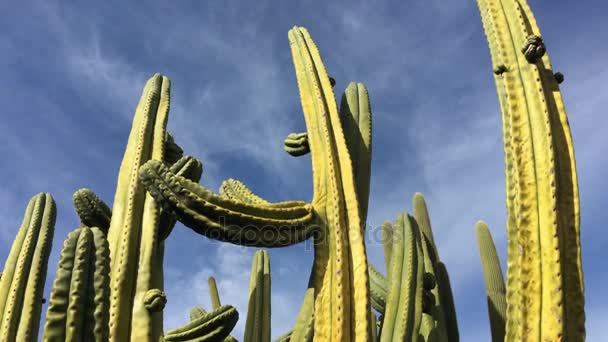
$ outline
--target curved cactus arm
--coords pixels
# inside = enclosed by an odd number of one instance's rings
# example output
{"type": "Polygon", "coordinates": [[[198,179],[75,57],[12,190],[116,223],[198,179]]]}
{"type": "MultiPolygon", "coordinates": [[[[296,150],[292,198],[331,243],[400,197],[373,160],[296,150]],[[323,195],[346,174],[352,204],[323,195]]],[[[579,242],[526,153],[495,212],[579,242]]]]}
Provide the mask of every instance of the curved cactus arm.
{"type": "MultiPolygon", "coordinates": [[[[201,161],[193,157],[187,156],[183,156],[179,160],[172,164],[169,170],[175,174],[188,179],[194,182],[198,182],[202,175],[203,170],[201,161]]],[[[165,210],[161,208],[159,219],[159,238],[162,242],[169,236],[173,229],[177,220],[174,214],[171,210],[165,210]]]]}
{"type": "Polygon", "coordinates": [[[179,220],[198,233],[213,239],[247,246],[278,247],[286,246],[301,242],[309,238],[317,227],[310,224],[313,219],[313,214],[311,206],[303,202],[283,202],[266,205],[256,205],[228,199],[216,194],[193,182],[171,172],[160,162],[152,160],[141,167],[140,178],[142,183],[157,200],[164,205],[165,210],[174,210],[179,220]]]}
{"type": "Polygon", "coordinates": [[[521,340],[523,335],[532,340],[555,340],[560,339],[576,341],[584,339],[584,306],[580,243],[579,197],[572,139],[560,92],[536,22],[525,1],[505,0],[478,0],[479,7],[494,66],[504,66],[504,72],[494,74],[503,116],[503,132],[505,147],[505,162],[507,166],[508,248],[507,273],[507,311],[506,340],[521,340]]]}
{"type": "Polygon", "coordinates": [[[244,339],[245,342],[270,342],[270,317],[271,313],[270,282],[270,262],[268,252],[264,250],[260,250],[255,253],[252,263],[252,267],[250,280],[249,301],[244,339]]]}
{"type": "Polygon", "coordinates": [[[476,225],[476,234],[485,280],[487,298],[487,302],[490,320],[492,336],[492,341],[504,341],[505,333],[506,311],[506,290],[499,258],[490,232],[485,222],[479,221],[476,225]]]}
{"type": "Polygon", "coordinates": [[[452,342],[459,342],[459,334],[456,311],[452,291],[449,277],[446,266],[443,262],[439,261],[436,266],[436,272],[437,282],[439,289],[439,297],[442,304],[445,317],[445,323],[447,334],[447,341],[452,342]]]}
{"type": "Polygon", "coordinates": [[[308,141],[308,137],[307,132],[303,132],[299,133],[289,133],[287,137],[285,138],[284,143],[284,150],[292,156],[296,157],[308,154],[310,151],[310,147],[308,141]]]}
{"type": "Polygon", "coordinates": [[[57,274],[51,292],[44,330],[44,341],[108,341],[109,301],[109,271],[110,265],[108,244],[105,235],[102,230],[96,227],[91,228],[84,226],[73,231],[68,235],[61,253],[57,274]]]}
{"type": "Polygon", "coordinates": [[[110,224],[112,212],[108,205],[98,196],[91,190],[86,188],[85,188],[76,191],[73,195],[73,203],[81,222],[81,226],[96,227],[100,228],[105,234],[108,231],[110,224]]]}
{"type": "Polygon", "coordinates": [[[386,278],[370,263],[368,263],[369,267],[370,285],[370,290],[372,307],[382,315],[385,311],[387,295],[387,287],[388,287],[386,278]]]}
{"type": "Polygon", "coordinates": [[[163,291],[163,270],[162,263],[164,251],[164,243],[159,237],[158,229],[160,209],[152,197],[146,193],[138,178],[139,167],[148,160],[163,161],[165,153],[166,127],[168,116],[170,96],[170,80],[159,73],[148,79],[135,113],[132,127],[119,172],[112,213],[112,217],[107,237],[111,255],[111,279],[110,340],[157,340],[162,337],[162,311],[149,310],[145,302],[148,291],[163,291]]]}
{"type": "Polygon", "coordinates": [[[269,202],[252,192],[246,185],[239,181],[235,179],[230,178],[222,182],[219,190],[219,194],[227,198],[245,203],[263,205],[271,204],[269,202]]]}
{"type": "Polygon", "coordinates": [[[361,221],[365,224],[367,216],[371,168],[371,156],[372,148],[371,144],[372,124],[372,114],[368,91],[365,85],[362,83],[351,82],[342,95],[339,112],[348,150],[352,161],[357,194],[359,202],[361,221]]]}
{"type": "Polygon", "coordinates": [[[421,237],[413,218],[405,214],[399,214],[394,226],[393,251],[391,261],[391,270],[388,280],[388,295],[384,317],[382,321],[382,329],[379,341],[417,341],[422,317],[423,274],[424,264],[421,237]]]}
{"type": "Polygon", "coordinates": [[[228,336],[238,321],[238,313],[236,309],[230,305],[226,305],[205,314],[179,328],[167,332],[164,336],[164,342],[176,341],[203,342],[222,341],[228,336]]]}
{"type": "Polygon", "coordinates": [[[316,45],[305,28],[295,26],[288,33],[307,130],[310,148],[313,173],[313,207],[321,230],[315,246],[315,259],[313,265],[313,278],[315,291],[314,334],[316,339],[339,341],[345,340],[360,341],[369,341],[371,332],[370,311],[369,280],[360,213],[352,164],[331,84],[316,45]]]}
{"type": "Polygon", "coordinates": [[[163,161],[168,165],[172,165],[183,157],[184,151],[179,145],[175,143],[174,137],[168,132],[166,132],[165,141],[165,152],[163,161]]]}
{"type": "Polygon", "coordinates": [[[56,214],[55,202],[49,193],[39,193],[31,198],[25,212],[24,218],[10,251],[0,279],[0,336],[6,340],[29,341],[34,341],[38,339],[39,323],[43,298],[43,291],[46,278],[47,265],[52,243],[56,214]]]}

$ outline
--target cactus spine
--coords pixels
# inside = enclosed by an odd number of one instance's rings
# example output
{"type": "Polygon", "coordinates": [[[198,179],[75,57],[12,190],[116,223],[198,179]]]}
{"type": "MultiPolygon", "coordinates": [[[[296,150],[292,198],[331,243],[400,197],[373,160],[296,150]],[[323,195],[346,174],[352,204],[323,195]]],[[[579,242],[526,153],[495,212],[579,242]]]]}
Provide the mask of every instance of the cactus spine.
{"type": "Polygon", "coordinates": [[[485,280],[488,308],[493,342],[504,341],[506,316],[506,290],[499,258],[489,230],[485,222],[479,221],[476,225],[476,233],[485,280]]]}
{"type": "Polygon", "coordinates": [[[503,127],[505,158],[507,168],[508,248],[507,275],[507,309],[506,340],[519,340],[525,337],[532,341],[557,340],[580,341],[584,339],[584,306],[580,243],[580,227],[578,189],[572,139],[560,92],[534,18],[526,1],[504,0],[477,0],[494,65],[505,65],[508,71],[494,76],[503,115],[503,127]]]}
{"type": "Polygon", "coordinates": [[[66,239],[62,250],[56,277],[50,297],[44,332],[44,341],[96,341],[100,342],[108,340],[109,304],[110,293],[109,282],[109,273],[110,265],[108,244],[106,238],[101,229],[95,227],[91,228],[84,226],[71,232],[66,239]]]}
{"type": "Polygon", "coordinates": [[[39,193],[31,198],[25,212],[24,218],[11,249],[0,280],[0,335],[4,341],[38,341],[38,326],[40,318],[44,285],[46,278],[47,265],[52,243],[56,214],[55,202],[49,193],[39,193]]]}

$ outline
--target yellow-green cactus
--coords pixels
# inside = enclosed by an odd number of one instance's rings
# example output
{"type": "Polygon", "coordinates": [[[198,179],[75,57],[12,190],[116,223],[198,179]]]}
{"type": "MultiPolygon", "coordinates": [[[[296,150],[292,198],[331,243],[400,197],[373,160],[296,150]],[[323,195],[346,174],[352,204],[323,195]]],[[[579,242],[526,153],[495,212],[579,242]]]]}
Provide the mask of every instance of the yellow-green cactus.
{"type": "Polygon", "coordinates": [[[508,252],[507,267],[507,310],[506,339],[538,341],[555,340],[582,341],[585,335],[584,322],[583,276],[581,263],[579,203],[576,169],[571,133],[558,85],[536,22],[525,0],[477,0],[495,70],[502,65],[503,72],[494,74],[502,115],[507,187],[508,218],[507,223],[508,252]]]}
{"type": "Polygon", "coordinates": [[[133,120],[133,124],[119,173],[108,236],[111,258],[110,340],[157,341],[162,335],[162,310],[156,311],[147,309],[144,301],[146,293],[151,290],[163,290],[163,264],[164,242],[159,237],[159,219],[160,209],[155,201],[144,189],[138,179],[138,168],[148,160],[162,161],[164,157],[167,118],[169,108],[170,80],[156,73],[147,83],[144,89],[133,120]]]}
{"type": "Polygon", "coordinates": [[[0,338],[7,341],[37,341],[43,296],[44,285],[46,278],[48,260],[52,244],[56,214],[55,202],[49,193],[39,193],[31,198],[28,205],[22,222],[10,251],[0,279],[0,338]]]}
{"type": "Polygon", "coordinates": [[[268,252],[264,250],[258,250],[253,257],[250,281],[248,310],[244,338],[244,342],[270,342],[271,317],[271,295],[270,262],[268,252]]]}
{"type": "Polygon", "coordinates": [[[193,320],[181,327],[167,332],[164,336],[164,341],[170,342],[174,341],[191,342],[207,342],[222,341],[228,336],[238,321],[238,313],[236,309],[229,305],[225,305],[206,313],[197,309],[196,316],[193,320]]]}
{"type": "Polygon", "coordinates": [[[59,265],[51,293],[49,303],[44,330],[44,341],[93,341],[102,342],[108,340],[109,330],[109,301],[110,295],[109,280],[109,271],[110,265],[108,244],[104,233],[100,228],[83,226],[71,232],[66,239],[60,256],[59,265]]]}
{"type": "Polygon", "coordinates": [[[77,191],[73,194],[73,203],[82,226],[97,227],[107,234],[110,225],[111,215],[111,210],[108,205],[91,190],[86,188],[84,188],[77,191]]]}
{"type": "Polygon", "coordinates": [[[488,308],[493,342],[504,341],[505,333],[506,311],[506,290],[499,258],[490,232],[485,222],[479,221],[476,225],[476,233],[485,281],[488,308]]]}

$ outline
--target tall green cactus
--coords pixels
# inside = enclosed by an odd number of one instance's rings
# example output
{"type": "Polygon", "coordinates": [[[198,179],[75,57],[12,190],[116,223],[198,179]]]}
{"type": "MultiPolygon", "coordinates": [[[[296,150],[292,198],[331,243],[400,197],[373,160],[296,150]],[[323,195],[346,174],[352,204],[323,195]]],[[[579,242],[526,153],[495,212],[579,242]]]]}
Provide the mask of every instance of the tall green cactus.
{"type": "Polygon", "coordinates": [[[109,277],[110,264],[109,255],[109,247],[105,236],[101,229],[95,227],[91,228],[84,226],[71,232],[64,243],[57,272],[50,297],[44,330],[44,341],[95,341],[100,342],[109,340],[109,302],[110,298],[109,277]]]}
{"type": "Polygon", "coordinates": [[[480,220],[476,225],[476,233],[485,281],[488,308],[493,342],[504,341],[506,316],[506,290],[499,258],[491,235],[486,223],[480,220]]]}
{"type": "Polygon", "coordinates": [[[7,341],[37,341],[43,296],[44,285],[46,278],[48,260],[52,244],[56,214],[55,202],[49,193],[39,193],[31,198],[25,212],[24,218],[11,249],[0,279],[0,338],[7,341]]]}

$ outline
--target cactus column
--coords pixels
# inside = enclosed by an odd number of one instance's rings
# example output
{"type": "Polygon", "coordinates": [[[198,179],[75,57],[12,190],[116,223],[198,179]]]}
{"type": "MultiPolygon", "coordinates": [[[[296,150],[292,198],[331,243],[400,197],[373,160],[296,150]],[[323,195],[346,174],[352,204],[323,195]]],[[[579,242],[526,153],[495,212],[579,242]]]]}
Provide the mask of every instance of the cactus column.
{"type": "Polygon", "coordinates": [[[133,124],[119,174],[108,235],[111,258],[110,338],[113,341],[157,341],[162,335],[162,306],[147,305],[153,293],[162,296],[163,282],[162,264],[164,244],[159,238],[158,226],[159,208],[151,196],[147,194],[137,178],[140,165],[151,159],[162,161],[164,156],[167,118],[169,109],[170,80],[156,73],[147,83],[144,89],[133,120],[133,124]]]}
{"type": "Polygon", "coordinates": [[[56,214],[55,202],[49,193],[40,193],[33,197],[28,204],[23,221],[13,244],[0,279],[0,336],[3,341],[38,341],[38,327],[40,318],[44,286],[46,278],[47,265],[52,243],[56,214]]]}
{"type": "Polygon", "coordinates": [[[583,341],[585,335],[583,285],[580,239],[579,197],[572,139],[558,84],[554,74],[535,20],[525,0],[477,0],[494,67],[494,74],[502,115],[506,170],[508,219],[507,226],[508,247],[507,272],[507,310],[506,339],[538,341],[554,340],[583,341]]]}

